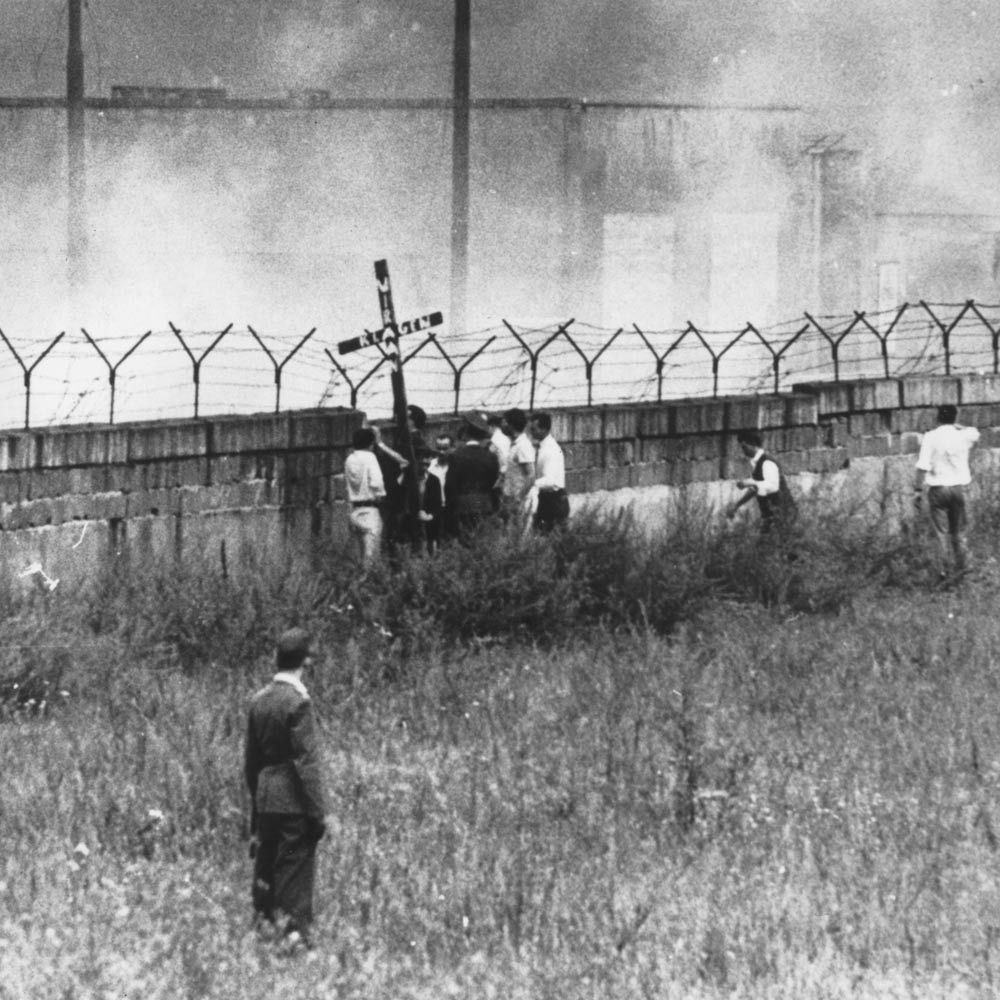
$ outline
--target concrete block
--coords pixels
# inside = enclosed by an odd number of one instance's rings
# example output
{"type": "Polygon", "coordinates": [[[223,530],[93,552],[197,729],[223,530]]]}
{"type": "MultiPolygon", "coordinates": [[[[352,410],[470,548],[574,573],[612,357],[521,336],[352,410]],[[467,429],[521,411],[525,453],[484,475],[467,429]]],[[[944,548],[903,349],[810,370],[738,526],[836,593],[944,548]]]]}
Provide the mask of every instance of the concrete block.
{"type": "Polygon", "coordinates": [[[980,437],[979,448],[1000,448],[1000,427],[987,427],[980,430],[980,437]]]}
{"type": "Polygon", "coordinates": [[[273,506],[273,484],[263,479],[249,482],[220,484],[203,487],[189,487],[180,489],[180,508],[185,516],[192,516],[215,510],[241,509],[263,506],[273,506]]]}
{"type": "Polygon", "coordinates": [[[786,409],[784,422],[786,426],[796,427],[801,426],[815,426],[819,420],[819,401],[815,395],[808,393],[792,393],[784,395],[786,409]]]}
{"type": "Polygon", "coordinates": [[[4,522],[4,530],[16,531],[28,528],[62,523],[65,518],[66,503],[60,498],[45,498],[25,501],[16,506],[7,507],[4,522]]]}
{"type": "Polygon", "coordinates": [[[846,416],[833,417],[819,426],[823,435],[823,444],[828,447],[838,447],[845,446],[849,436],[848,431],[848,421],[846,416]]]}
{"type": "Polygon", "coordinates": [[[603,447],[605,466],[629,466],[635,461],[635,442],[631,440],[619,440],[607,442],[603,447]]]}
{"type": "Polygon", "coordinates": [[[567,468],[589,468],[603,465],[602,445],[598,442],[570,442],[563,445],[564,458],[567,468]]]}
{"type": "Polygon", "coordinates": [[[891,412],[888,429],[896,433],[923,433],[935,427],[937,422],[936,417],[937,412],[936,407],[919,407],[911,409],[899,409],[891,412]]]}
{"type": "Polygon", "coordinates": [[[637,408],[633,406],[609,407],[604,409],[604,428],[603,432],[605,440],[633,439],[638,433],[639,416],[637,408]]]}
{"type": "Polygon", "coordinates": [[[559,443],[568,443],[576,440],[574,426],[574,416],[571,410],[553,410],[549,411],[552,421],[551,434],[559,443]]]}
{"type": "Polygon", "coordinates": [[[39,464],[42,468],[64,468],[70,466],[90,466],[107,464],[108,459],[108,433],[106,428],[98,426],[69,429],[57,428],[48,429],[40,435],[39,464]]]}
{"type": "Polygon", "coordinates": [[[130,462],[206,456],[208,451],[208,424],[198,419],[173,423],[139,424],[131,425],[128,456],[130,462]]]}
{"type": "Polygon", "coordinates": [[[722,479],[720,462],[707,460],[693,460],[691,461],[678,461],[667,463],[666,472],[666,482],[671,485],[683,485],[696,482],[704,482],[722,479]]]}
{"type": "Polygon", "coordinates": [[[845,414],[851,410],[851,389],[849,383],[839,382],[814,382],[794,384],[792,388],[795,394],[811,395],[815,398],[818,417],[845,414]]]}
{"type": "Polygon", "coordinates": [[[605,470],[601,468],[593,468],[584,470],[575,470],[571,486],[570,474],[567,470],[567,492],[574,493],[593,493],[605,489],[605,470]]]}
{"type": "Polygon", "coordinates": [[[897,449],[897,441],[891,433],[885,433],[876,435],[857,437],[853,437],[848,441],[847,450],[849,458],[869,457],[876,456],[882,457],[895,454],[897,449]]]}
{"type": "Polygon", "coordinates": [[[786,476],[790,476],[812,471],[810,464],[810,450],[801,450],[799,451],[790,451],[782,453],[780,460],[780,465],[783,472],[786,476]]]}
{"type": "Polygon", "coordinates": [[[636,431],[639,436],[646,438],[666,437],[673,433],[673,409],[667,404],[658,404],[639,407],[636,411],[636,431]]]}
{"type": "Polygon", "coordinates": [[[726,449],[726,438],[721,434],[694,434],[667,438],[664,450],[664,458],[668,460],[695,461],[708,459],[718,462],[726,449]]]}
{"type": "Polygon", "coordinates": [[[603,488],[609,490],[615,490],[625,488],[630,485],[630,469],[626,466],[610,467],[603,470],[603,488]]]}
{"type": "Polygon", "coordinates": [[[235,416],[213,417],[207,421],[209,432],[209,453],[213,456],[238,454],[251,452],[283,450],[291,446],[291,431],[292,417],[287,414],[257,414],[249,416],[235,416]]]}
{"type": "Polygon", "coordinates": [[[10,471],[12,472],[0,472],[0,504],[16,504],[26,499],[28,474],[10,471]]]}
{"type": "Polygon", "coordinates": [[[89,518],[96,520],[109,521],[113,519],[125,519],[128,514],[128,498],[126,494],[115,492],[105,492],[90,495],[87,499],[89,503],[89,518]]]}
{"type": "Polygon", "coordinates": [[[908,376],[899,379],[901,404],[905,408],[935,406],[947,404],[959,404],[960,383],[958,378],[946,376],[908,376]]]}
{"type": "Polygon", "coordinates": [[[809,471],[817,473],[832,473],[848,467],[851,459],[846,446],[814,449],[808,452],[807,467],[809,471]]]}
{"type": "Polygon", "coordinates": [[[959,422],[966,425],[979,427],[1000,426],[1000,405],[986,403],[961,405],[959,412],[959,422]]]}
{"type": "Polygon", "coordinates": [[[293,452],[283,456],[277,456],[274,475],[278,503],[283,506],[309,507],[318,502],[328,502],[331,477],[331,460],[328,452],[311,451],[298,453],[293,452]]]}
{"type": "Polygon", "coordinates": [[[631,467],[630,474],[630,485],[637,488],[663,484],[667,481],[668,471],[667,463],[663,461],[655,461],[636,464],[631,467]]]}
{"type": "Polygon", "coordinates": [[[365,418],[363,412],[340,409],[318,409],[310,411],[297,411],[290,414],[290,435],[289,446],[296,449],[345,448],[349,446],[354,431],[362,426],[365,418]]]}
{"type": "Polygon", "coordinates": [[[756,395],[752,396],[727,397],[724,401],[726,409],[725,427],[733,432],[743,429],[755,429],[759,430],[785,426],[786,420],[787,401],[785,397],[770,395],[756,395]]]}
{"type": "Polygon", "coordinates": [[[785,430],[771,432],[768,437],[771,441],[770,447],[777,455],[783,457],[787,452],[804,451],[818,447],[826,443],[826,429],[815,425],[785,427],[785,430]]]}
{"type": "Polygon", "coordinates": [[[128,523],[125,547],[129,558],[135,563],[151,564],[156,561],[169,561],[175,559],[180,553],[180,545],[182,518],[172,515],[145,515],[131,518],[128,523]]]}
{"type": "Polygon", "coordinates": [[[71,492],[69,469],[36,469],[24,474],[28,499],[37,499],[61,496],[71,492]]]}
{"type": "Polygon", "coordinates": [[[870,410],[890,410],[899,407],[901,399],[899,381],[895,379],[873,379],[857,381],[849,383],[850,391],[850,411],[855,412],[870,410]]]}
{"type": "Polygon", "coordinates": [[[673,415],[672,424],[673,434],[695,434],[718,433],[726,429],[727,401],[723,398],[685,401],[669,404],[673,415]]]}
{"type": "Polygon", "coordinates": [[[848,436],[853,437],[875,435],[890,430],[891,413],[897,413],[902,411],[868,411],[848,414],[847,421],[848,436]]]}
{"type": "Polygon", "coordinates": [[[328,493],[330,502],[337,502],[346,500],[346,491],[345,482],[343,474],[336,474],[331,477],[328,489],[328,493]]]}
{"type": "Polygon", "coordinates": [[[798,395],[810,395],[816,400],[817,418],[822,421],[845,414],[850,411],[850,390],[846,383],[838,382],[812,382],[793,384],[792,391],[798,395]]]}
{"type": "Polygon", "coordinates": [[[141,464],[126,464],[124,465],[115,465],[107,467],[108,479],[107,487],[109,491],[128,493],[137,492],[146,489],[146,466],[141,464]]]}
{"type": "Polygon", "coordinates": [[[129,519],[149,516],[160,517],[180,514],[181,492],[175,488],[160,488],[139,491],[127,495],[126,515],[129,519]]]}
{"type": "Polygon", "coordinates": [[[209,459],[205,457],[170,459],[145,463],[145,476],[144,483],[146,489],[167,489],[188,486],[206,485],[209,481],[209,459]]]}
{"type": "Polygon", "coordinates": [[[676,450],[673,445],[667,444],[672,440],[665,437],[638,438],[637,462],[645,463],[661,461],[668,459],[668,454],[675,455],[676,450]]]}
{"type": "Polygon", "coordinates": [[[0,437],[0,471],[20,471],[37,467],[41,436],[29,432],[7,432],[0,437]]]}
{"type": "Polygon", "coordinates": [[[106,492],[110,490],[110,466],[100,466],[78,467],[67,470],[68,490],[70,494],[88,495],[93,493],[106,492]]]}
{"type": "Polygon", "coordinates": [[[959,397],[958,404],[964,407],[971,404],[985,404],[994,403],[1000,400],[1000,374],[988,373],[978,375],[974,374],[958,376],[959,390],[959,397]]]}
{"type": "Polygon", "coordinates": [[[605,438],[604,418],[605,414],[603,409],[594,407],[575,411],[573,415],[573,439],[578,442],[602,442],[605,438]]]}
{"type": "Polygon", "coordinates": [[[899,435],[899,451],[904,454],[915,454],[919,452],[922,435],[915,432],[904,432],[899,435]]]}
{"type": "Polygon", "coordinates": [[[105,429],[105,436],[107,452],[107,463],[114,465],[127,463],[129,459],[130,437],[131,439],[130,429],[128,425],[110,426],[105,429]]]}

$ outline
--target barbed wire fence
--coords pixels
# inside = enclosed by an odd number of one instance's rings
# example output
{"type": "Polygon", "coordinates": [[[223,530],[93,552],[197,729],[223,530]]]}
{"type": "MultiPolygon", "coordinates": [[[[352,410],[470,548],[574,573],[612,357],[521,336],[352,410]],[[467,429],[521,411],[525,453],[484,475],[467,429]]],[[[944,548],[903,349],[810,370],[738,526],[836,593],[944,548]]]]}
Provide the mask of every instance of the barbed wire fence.
{"type": "MultiPolygon", "coordinates": [[[[570,319],[532,327],[504,320],[501,326],[457,335],[433,331],[401,341],[410,397],[430,413],[448,413],[470,408],[497,410],[516,405],[531,409],[785,391],[800,383],[923,374],[1000,373],[1000,305],[968,301],[957,303],[906,303],[893,310],[830,316],[810,315],[763,327],[750,322],[735,330],[707,330],[689,322],[683,329],[651,329],[634,324],[608,329],[570,319]]],[[[24,343],[0,328],[6,359],[0,357],[0,423],[7,427],[37,428],[57,424],[108,423],[336,406],[364,409],[376,417],[391,413],[389,366],[380,344],[345,357],[336,354],[337,341],[317,330],[279,332],[229,326],[213,331],[185,331],[168,322],[166,329],[123,335],[90,330],[62,331],[47,341],[24,343]]]]}

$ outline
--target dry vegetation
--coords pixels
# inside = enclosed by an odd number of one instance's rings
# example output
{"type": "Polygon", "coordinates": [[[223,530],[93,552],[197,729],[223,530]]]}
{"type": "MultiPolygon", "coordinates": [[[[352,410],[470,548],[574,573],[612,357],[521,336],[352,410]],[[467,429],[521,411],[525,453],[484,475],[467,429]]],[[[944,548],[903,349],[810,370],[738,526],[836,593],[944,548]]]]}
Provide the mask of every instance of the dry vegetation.
{"type": "Polygon", "coordinates": [[[498,538],[481,550],[408,563],[359,593],[334,571],[297,569],[240,582],[203,568],[110,576],[84,592],[7,603],[3,669],[52,680],[42,700],[7,691],[0,731],[2,861],[0,871],[0,998],[84,998],[459,997],[489,998],[954,997],[995,995],[1000,977],[997,789],[1000,769],[997,731],[1000,575],[988,555],[993,535],[985,517],[975,540],[980,572],[959,589],[931,592],[915,539],[826,520],[799,541],[796,559],[758,559],[746,537],[700,538],[684,531],[653,546],[630,543],[628,525],[591,521],[556,546],[498,538]],[[296,618],[316,630],[324,652],[312,687],[323,721],[335,826],[321,850],[319,948],[309,960],[280,958],[250,934],[245,796],[239,776],[246,697],[270,673],[267,638],[296,618]]]}

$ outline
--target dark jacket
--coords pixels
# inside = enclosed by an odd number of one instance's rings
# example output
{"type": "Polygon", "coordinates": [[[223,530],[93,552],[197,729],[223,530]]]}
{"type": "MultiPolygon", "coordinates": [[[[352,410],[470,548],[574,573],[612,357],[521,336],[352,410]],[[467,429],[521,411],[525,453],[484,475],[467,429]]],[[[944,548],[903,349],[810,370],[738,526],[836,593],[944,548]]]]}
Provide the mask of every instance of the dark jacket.
{"type": "Polygon", "coordinates": [[[763,453],[752,468],[752,478],[759,482],[764,480],[763,466],[766,461],[772,461],[778,467],[779,477],[779,488],[777,493],[761,496],[756,496],[762,520],[766,524],[782,524],[787,525],[794,521],[797,513],[797,507],[788,485],[784,474],[779,464],[769,454],[763,453]]]}
{"type": "Polygon", "coordinates": [[[451,456],[445,487],[445,506],[450,516],[458,518],[480,518],[494,513],[493,490],[499,476],[499,463],[495,454],[485,445],[466,444],[454,451],[451,456]]]}
{"type": "Polygon", "coordinates": [[[326,814],[318,740],[311,700],[293,685],[280,679],[280,675],[255,695],[250,705],[245,748],[245,776],[253,801],[255,817],[262,813],[298,814],[320,819],[326,814]]]}
{"type": "Polygon", "coordinates": [[[440,540],[442,523],[444,512],[444,498],[442,484],[440,478],[432,473],[427,473],[422,486],[421,507],[424,513],[430,516],[431,520],[424,521],[425,538],[430,545],[440,540]]]}

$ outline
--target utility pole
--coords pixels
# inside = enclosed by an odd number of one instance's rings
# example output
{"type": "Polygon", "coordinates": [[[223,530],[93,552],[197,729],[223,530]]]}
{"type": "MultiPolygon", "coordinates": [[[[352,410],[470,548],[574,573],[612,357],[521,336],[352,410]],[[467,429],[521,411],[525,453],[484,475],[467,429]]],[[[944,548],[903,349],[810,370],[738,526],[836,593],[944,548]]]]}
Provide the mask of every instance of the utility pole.
{"type": "Polygon", "coordinates": [[[67,203],[67,253],[68,275],[71,297],[75,296],[81,289],[85,279],[86,250],[85,211],[85,171],[84,56],[82,42],[82,0],[68,0],[68,44],[66,69],[67,147],[67,170],[68,180],[67,203]]]}
{"type": "Polygon", "coordinates": [[[453,72],[452,224],[451,243],[451,330],[455,333],[465,333],[468,262],[469,204],[469,129],[471,42],[471,0],[456,0],[455,13],[453,72]]]}

